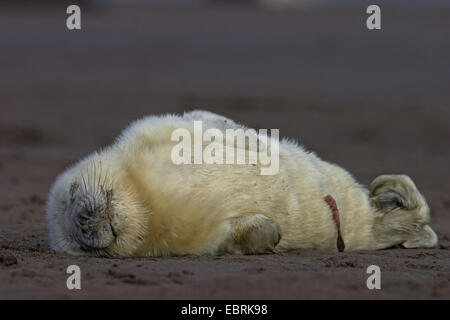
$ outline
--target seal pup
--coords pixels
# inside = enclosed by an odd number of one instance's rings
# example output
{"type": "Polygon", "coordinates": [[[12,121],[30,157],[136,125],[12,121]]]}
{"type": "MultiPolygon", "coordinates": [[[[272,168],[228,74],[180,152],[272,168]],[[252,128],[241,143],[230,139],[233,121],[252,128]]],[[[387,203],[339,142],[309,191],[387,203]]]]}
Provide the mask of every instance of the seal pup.
{"type": "Polygon", "coordinates": [[[205,111],[194,111],[182,115],[149,116],[131,123],[111,146],[93,153],[67,169],[57,177],[49,193],[46,210],[50,233],[51,246],[55,251],[73,254],[112,257],[128,257],[194,254],[224,254],[228,253],[257,254],[306,248],[332,251],[375,250],[400,245],[406,248],[429,248],[437,245],[437,236],[429,225],[430,210],[425,199],[407,175],[382,175],[373,180],[368,189],[357,183],[347,171],[337,165],[326,162],[289,139],[283,139],[279,146],[279,173],[272,175],[260,175],[261,163],[240,165],[224,164],[174,164],[171,160],[171,152],[175,144],[170,138],[175,129],[184,128],[192,133],[194,121],[202,121],[204,128],[229,129],[246,129],[246,127],[228,118],[205,111]]]}

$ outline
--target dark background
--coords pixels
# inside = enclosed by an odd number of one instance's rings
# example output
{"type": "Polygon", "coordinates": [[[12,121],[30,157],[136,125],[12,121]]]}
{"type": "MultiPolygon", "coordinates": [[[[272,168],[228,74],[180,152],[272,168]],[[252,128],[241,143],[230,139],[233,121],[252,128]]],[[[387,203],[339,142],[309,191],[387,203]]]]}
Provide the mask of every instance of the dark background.
{"type": "Polygon", "coordinates": [[[37,5],[31,1],[1,2],[0,12],[0,298],[266,298],[270,299],[329,298],[450,298],[450,170],[448,165],[450,160],[450,7],[442,1],[376,1],[382,11],[382,30],[369,31],[366,27],[368,1],[298,1],[299,6],[277,7],[260,5],[257,1],[172,1],[168,4],[161,1],[93,1],[75,2],[42,1],[37,5]],[[198,108],[220,113],[256,128],[279,128],[282,136],[293,137],[328,161],[335,162],[350,171],[358,181],[366,185],[380,173],[405,173],[411,176],[432,207],[432,226],[440,236],[440,248],[431,250],[389,250],[338,254],[324,252],[302,251],[279,255],[129,259],[123,260],[80,258],[50,252],[45,217],[45,202],[51,183],[65,167],[98,148],[110,144],[129,122],[148,114],[179,113],[198,108]],[[82,31],[66,30],[66,6],[70,3],[79,3],[82,11],[82,31]],[[69,264],[79,264],[82,270],[82,291],[67,291],[65,270],[69,264]],[[372,264],[380,265],[382,272],[382,290],[372,292],[366,288],[366,267],[372,264]]]}

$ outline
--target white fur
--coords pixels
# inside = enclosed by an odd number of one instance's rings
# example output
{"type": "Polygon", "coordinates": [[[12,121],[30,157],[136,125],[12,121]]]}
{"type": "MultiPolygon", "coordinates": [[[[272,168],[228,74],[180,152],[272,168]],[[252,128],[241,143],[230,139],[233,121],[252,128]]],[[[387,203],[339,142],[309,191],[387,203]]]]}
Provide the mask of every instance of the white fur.
{"type": "MultiPolygon", "coordinates": [[[[313,153],[307,151],[291,140],[283,140],[280,145],[280,174],[265,176],[260,175],[259,165],[175,165],[171,162],[170,153],[175,143],[170,141],[172,131],[178,128],[193,129],[193,120],[204,120],[204,129],[211,127],[220,129],[244,127],[229,119],[204,111],[197,111],[183,115],[150,116],[135,122],[122,133],[115,144],[104,150],[94,153],[68,169],[57,178],[50,192],[47,207],[51,244],[53,249],[74,254],[84,254],[69,237],[65,213],[70,197],[70,185],[75,181],[82,183],[81,174],[90,188],[96,184],[109,185],[114,191],[114,225],[119,234],[116,240],[107,250],[108,254],[120,256],[168,255],[191,254],[217,254],[233,231],[229,221],[236,218],[257,215],[262,215],[276,222],[281,230],[282,238],[275,251],[306,248],[336,250],[337,228],[333,221],[331,211],[323,198],[332,194],[340,211],[341,228],[346,250],[377,249],[403,243],[408,240],[412,247],[430,247],[436,245],[437,238],[429,226],[429,210],[426,202],[414,186],[407,195],[416,198],[417,206],[406,213],[397,208],[391,213],[386,214],[374,205],[375,198],[346,171],[340,167],[322,160],[313,153]],[[393,222],[388,221],[388,217],[398,215],[402,226],[411,214],[418,217],[406,227],[409,237],[390,229],[393,222]]],[[[410,179],[402,178],[401,182],[408,184],[410,179]]],[[[405,176],[393,176],[395,181],[405,176]]]]}

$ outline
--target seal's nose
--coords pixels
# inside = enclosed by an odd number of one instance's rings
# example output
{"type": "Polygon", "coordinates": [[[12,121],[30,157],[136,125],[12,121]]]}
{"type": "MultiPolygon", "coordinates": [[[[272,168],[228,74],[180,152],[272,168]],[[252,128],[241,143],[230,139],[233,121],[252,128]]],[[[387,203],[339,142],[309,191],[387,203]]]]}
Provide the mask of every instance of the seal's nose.
{"type": "Polygon", "coordinates": [[[69,219],[71,234],[74,240],[84,249],[99,249],[107,247],[111,244],[114,239],[114,232],[111,225],[110,212],[110,201],[104,195],[100,194],[85,193],[77,198],[74,202],[69,219]]]}

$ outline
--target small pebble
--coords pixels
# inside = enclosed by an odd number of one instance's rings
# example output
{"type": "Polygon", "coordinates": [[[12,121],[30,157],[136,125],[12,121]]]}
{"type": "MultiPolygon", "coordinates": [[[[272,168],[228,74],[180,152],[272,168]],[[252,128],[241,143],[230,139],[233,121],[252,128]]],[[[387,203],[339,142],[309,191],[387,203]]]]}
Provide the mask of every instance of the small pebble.
{"type": "Polygon", "coordinates": [[[0,256],[0,264],[4,265],[5,266],[9,266],[17,264],[18,262],[16,257],[10,254],[7,254],[0,256]]]}

